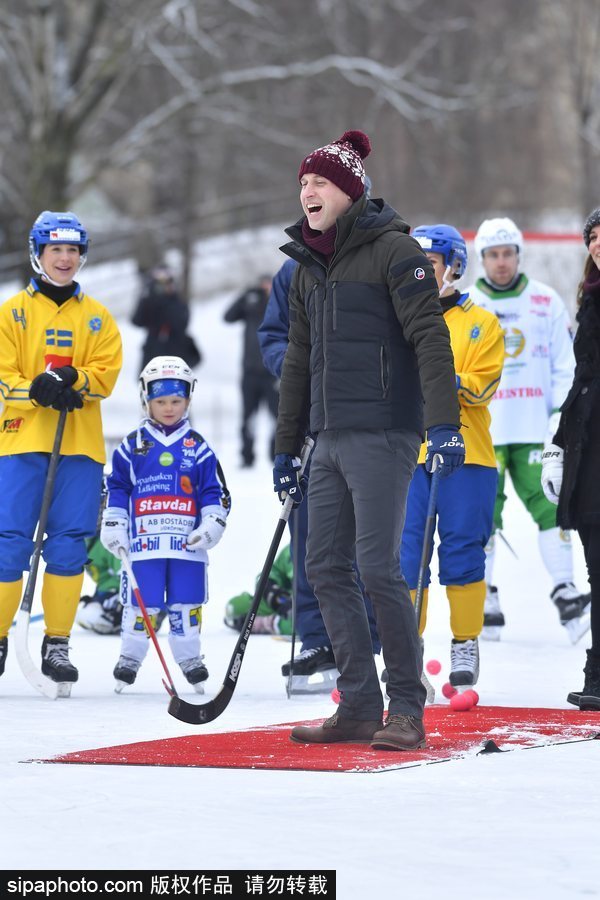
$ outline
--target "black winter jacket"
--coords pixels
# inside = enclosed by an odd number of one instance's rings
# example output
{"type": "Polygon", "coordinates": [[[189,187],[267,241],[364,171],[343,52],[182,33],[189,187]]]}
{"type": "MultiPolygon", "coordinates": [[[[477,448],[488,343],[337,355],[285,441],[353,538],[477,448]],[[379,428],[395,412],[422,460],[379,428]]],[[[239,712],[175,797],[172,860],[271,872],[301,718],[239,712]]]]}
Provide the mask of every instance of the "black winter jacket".
{"type": "Polygon", "coordinates": [[[419,244],[409,236],[409,226],[383,200],[368,200],[363,195],[337,223],[337,235],[334,254],[327,267],[325,258],[308,248],[302,240],[302,220],[286,231],[293,241],[280,249],[299,262],[290,290],[290,321],[289,342],[283,367],[275,452],[298,454],[309,419],[311,432],[332,429],[402,429],[423,435],[424,428],[444,423],[458,428],[460,418],[454,366],[448,330],[444,320],[433,270],[419,244]]]}
{"type": "Polygon", "coordinates": [[[585,294],[577,316],[579,325],[574,343],[574,351],[576,363],[573,385],[561,409],[561,419],[553,442],[564,449],[564,461],[563,478],[557,512],[557,524],[564,529],[576,528],[580,523],[587,522],[600,523],[600,478],[598,474],[598,462],[600,458],[600,298],[585,294]]]}

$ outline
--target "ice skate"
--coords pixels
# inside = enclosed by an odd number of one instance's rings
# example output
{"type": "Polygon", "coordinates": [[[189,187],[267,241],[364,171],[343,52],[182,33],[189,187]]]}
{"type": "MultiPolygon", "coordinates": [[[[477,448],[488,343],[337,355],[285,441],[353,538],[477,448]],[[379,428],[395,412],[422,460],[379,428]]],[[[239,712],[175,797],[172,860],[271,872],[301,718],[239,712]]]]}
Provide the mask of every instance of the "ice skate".
{"type": "Polygon", "coordinates": [[[141,661],[125,656],[120,656],[118,661],[113,671],[113,675],[116,681],[115,688],[115,693],[121,693],[126,686],[130,686],[135,682],[138,671],[141,665],[141,661]]]}
{"type": "Polygon", "coordinates": [[[478,641],[477,638],[464,641],[457,641],[453,639],[451,645],[451,670],[449,678],[450,684],[459,690],[467,689],[474,686],[477,682],[479,673],[479,656],[478,641]]]}
{"type": "Polygon", "coordinates": [[[57,697],[70,697],[72,684],[78,680],[78,671],[69,659],[69,645],[67,637],[51,637],[45,636],[42,645],[42,660],[41,669],[42,673],[58,685],[57,697]]]}
{"type": "Polygon", "coordinates": [[[567,631],[571,643],[576,644],[590,628],[590,614],[591,594],[581,594],[572,582],[558,584],[551,593],[551,598],[558,610],[561,624],[567,631]]]}
{"type": "Polygon", "coordinates": [[[505,625],[505,618],[500,607],[498,591],[497,587],[486,584],[486,594],[484,610],[484,621],[481,636],[482,640],[499,641],[501,637],[502,630],[505,625]]]}
{"type": "Polygon", "coordinates": [[[203,657],[199,657],[186,660],[179,663],[181,669],[188,683],[192,685],[196,693],[203,694],[204,690],[202,683],[208,679],[209,675],[207,668],[203,663],[203,657]]]}
{"type": "MultiPolygon", "coordinates": [[[[291,689],[293,693],[307,694],[312,693],[330,693],[335,686],[339,673],[336,667],[334,655],[331,647],[325,646],[324,647],[312,648],[301,651],[293,660],[293,672],[291,682],[291,689]]],[[[291,661],[282,666],[282,675],[287,678],[290,674],[291,661]]]]}
{"type": "Polygon", "coordinates": [[[600,657],[593,654],[591,650],[586,650],[587,657],[584,669],[584,685],[582,691],[578,692],[570,692],[567,697],[567,701],[585,711],[595,711],[600,710],[600,657]]]}
{"type": "Polygon", "coordinates": [[[3,637],[5,638],[0,639],[0,676],[4,673],[5,669],[7,655],[8,649],[8,641],[7,637],[3,637]]]}

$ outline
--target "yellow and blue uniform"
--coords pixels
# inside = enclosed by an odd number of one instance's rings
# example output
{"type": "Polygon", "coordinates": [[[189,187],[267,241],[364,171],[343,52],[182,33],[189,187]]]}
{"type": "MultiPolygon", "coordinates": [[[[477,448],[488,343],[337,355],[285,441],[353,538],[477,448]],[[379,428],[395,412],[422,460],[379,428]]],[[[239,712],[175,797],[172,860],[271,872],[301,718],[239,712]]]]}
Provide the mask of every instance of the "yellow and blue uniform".
{"type": "MultiPolygon", "coordinates": [[[[490,431],[489,404],[500,381],[504,357],[504,341],[502,328],[494,315],[473,303],[468,294],[456,294],[441,300],[453,350],[461,415],[461,432],[465,445],[465,464],[449,478],[440,481],[436,512],[439,537],[439,579],[446,586],[450,605],[451,627],[456,640],[474,639],[481,631],[485,596],[485,546],[491,534],[497,478],[496,461],[490,431]]],[[[427,511],[431,475],[426,472],[424,464],[426,447],[423,443],[408,496],[407,513],[401,548],[402,571],[412,592],[416,589],[427,511]]],[[[427,599],[424,593],[420,632],[425,628],[427,599]]],[[[427,568],[424,584],[429,585],[430,572],[427,568]]],[[[429,558],[433,552],[433,538],[429,558]]]]}
{"type": "Polygon", "coordinates": [[[77,369],[78,377],[73,387],[79,392],[84,402],[84,407],[68,417],[61,447],[61,455],[83,454],[101,463],[106,462],[99,401],[109,396],[115,384],[122,363],[121,340],[116,324],[107,309],[74,284],[74,295],[60,306],[38,290],[36,281],[32,280],[29,286],[4,303],[0,308],[0,456],[32,452],[51,452],[58,414],[55,410],[36,406],[28,396],[32,380],[49,366],[53,368],[69,365],[77,369]]]}
{"type": "Polygon", "coordinates": [[[84,564],[87,558],[85,539],[94,536],[100,499],[102,472],[105,453],[99,402],[111,394],[122,364],[121,338],[116,323],[107,309],[72,283],[72,296],[59,304],[39,288],[44,286],[34,278],[30,285],[0,306],[0,514],[0,639],[6,635],[21,599],[23,570],[28,569],[59,412],[49,407],[38,406],[28,397],[32,380],[46,369],[72,365],[78,372],[73,387],[83,399],[83,407],[68,414],[61,450],[42,554],[46,564],[42,593],[47,635],[69,636],[80,595],[84,564]]]}

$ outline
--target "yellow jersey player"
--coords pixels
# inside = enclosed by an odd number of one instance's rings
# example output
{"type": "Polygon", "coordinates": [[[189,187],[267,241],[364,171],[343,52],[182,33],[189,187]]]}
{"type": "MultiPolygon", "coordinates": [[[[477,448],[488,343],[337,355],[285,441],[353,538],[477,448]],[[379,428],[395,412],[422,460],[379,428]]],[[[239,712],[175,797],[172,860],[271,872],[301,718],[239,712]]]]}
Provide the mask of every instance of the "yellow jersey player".
{"type": "Polygon", "coordinates": [[[122,364],[121,338],[116,324],[106,307],[85,294],[75,279],[88,257],[88,235],[74,213],[44,211],[35,220],[29,236],[30,259],[35,274],[28,286],[0,306],[0,518],[0,676],[4,670],[8,646],[7,634],[21,600],[24,571],[28,568],[60,411],[68,410],[42,553],[46,565],[42,588],[45,630],[42,648],[42,673],[57,683],[72,683],[78,680],[78,671],[69,659],[69,638],[80,598],[85,563],[87,559],[86,540],[95,534],[105,457],[100,402],[112,392],[122,364]]]}
{"type": "MultiPolygon", "coordinates": [[[[465,464],[450,478],[440,482],[436,511],[439,540],[439,580],[445,585],[450,607],[450,623],[452,634],[450,683],[458,689],[474,687],[479,675],[478,637],[482,630],[486,592],[485,575],[485,547],[492,529],[497,480],[496,461],[490,431],[489,404],[500,381],[504,356],[504,339],[500,324],[493,314],[475,305],[468,294],[457,291],[456,282],[463,276],[467,262],[466,244],[460,233],[452,226],[440,224],[415,228],[412,233],[433,265],[445,321],[449,329],[455,367],[461,419],[461,431],[465,445],[465,464]]],[[[428,504],[430,476],[425,467],[426,448],[423,444],[408,496],[406,521],[401,548],[402,569],[414,599],[418,576],[428,504]]],[[[428,590],[424,591],[420,627],[420,634],[425,628],[428,590]]],[[[424,584],[429,585],[429,570],[426,570],[424,584]]]]}

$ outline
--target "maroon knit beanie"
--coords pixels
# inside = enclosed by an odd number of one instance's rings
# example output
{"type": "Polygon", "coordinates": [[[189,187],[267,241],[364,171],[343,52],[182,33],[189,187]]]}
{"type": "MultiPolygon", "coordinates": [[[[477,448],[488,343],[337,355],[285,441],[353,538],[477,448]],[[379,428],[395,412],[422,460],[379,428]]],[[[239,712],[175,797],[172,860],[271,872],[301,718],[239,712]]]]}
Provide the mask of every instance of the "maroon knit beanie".
{"type": "Polygon", "coordinates": [[[304,159],[300,167],[298,176],[300,181],[304,174],[312,173],[317,174],[331,181],[354,201],[358,200],[364,192],[365,186],[365,170],[362,162],[369,154],[371,150],[370,140],[366,134],[360,131],[346,131],[340,138],[329,144],[314,150],[304,159]]]}

